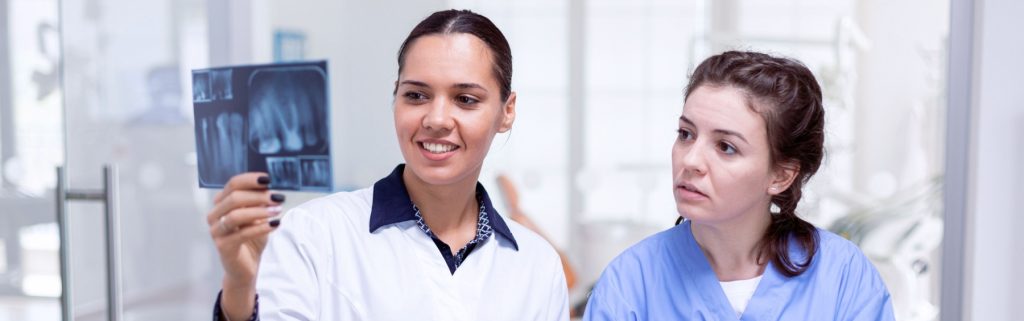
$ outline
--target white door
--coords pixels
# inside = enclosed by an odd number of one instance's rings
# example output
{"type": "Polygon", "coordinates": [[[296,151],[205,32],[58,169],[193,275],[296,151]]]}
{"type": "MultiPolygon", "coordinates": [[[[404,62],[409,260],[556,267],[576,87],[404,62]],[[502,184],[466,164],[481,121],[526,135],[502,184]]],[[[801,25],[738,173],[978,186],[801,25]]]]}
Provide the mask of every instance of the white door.
{"type": "MultiPolygon", "coordinates": [[[[170,1],[97,0],[93,1],[61,1],[61,9],[66,131],[66,159],[69,187],[73,189],[102,188],[102,167],[107,164],[115,165],[118,169],[116,207],[120,222],[119,230],[121,259],[120,271],[123,308],[121,320],[202,320],[210,317],[219,277],[218,263],[203,217],[209,192],[197,188],[191,111],[189,66],[205,64],[207,55],[207,1],[170,1]]],[[[106,257],[103,205],[71,200],[67,208],[71,238],[70,260],[72,292],[75,320],[107,320],[106,257]]]]}

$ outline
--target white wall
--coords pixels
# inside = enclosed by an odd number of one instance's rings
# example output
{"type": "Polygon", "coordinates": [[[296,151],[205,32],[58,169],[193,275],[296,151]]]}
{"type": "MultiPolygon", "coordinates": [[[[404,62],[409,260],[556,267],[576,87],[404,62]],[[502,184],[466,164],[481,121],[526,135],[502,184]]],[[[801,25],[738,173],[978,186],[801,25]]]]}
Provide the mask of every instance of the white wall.
{"type": "Polygon", "coordinates": [[[974,86],[973,158],[971,164],[973,185],[969,211],[974,223],[968,234],[968,257],[974,257],[967,270],[968,314],[972,320],[1020,320],[1020,305],[1024,300],[1024,276],[1020,271],[1024,270],[1024,239],[1019,232],[1024,220],[1020,209],[1024,204],[1024,126],[1024,92],[1020,76],[1024,74],[1024,42],[1019,33],[1024,27],[1020,19],[1024,14],[1024,2],[1012,0],[978,1],[976,6],[975,27],[976,58],[974,86]]]}
{"type": "Polygon", "coordinates": [[[854,154],[851,188],[882,199],[942,173],[943,127],[937,125],[944,122],[943,111],[946,107],[941,98],[945,96],[946,57],[949,22],[949,2],[945,1],[915,0],[905,1],[857,0],[858,12],[857,20],[872,46],[860,54],[856,100],[856,135],[853,142],[854,154]],[[889,177],[895,180],[895,187],[882,183],[889,177]]]}

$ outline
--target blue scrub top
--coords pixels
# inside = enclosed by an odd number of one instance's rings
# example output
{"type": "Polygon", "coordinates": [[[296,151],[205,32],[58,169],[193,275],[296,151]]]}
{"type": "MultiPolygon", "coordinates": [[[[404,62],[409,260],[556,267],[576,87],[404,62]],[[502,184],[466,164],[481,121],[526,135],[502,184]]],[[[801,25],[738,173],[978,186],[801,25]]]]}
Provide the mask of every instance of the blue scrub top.
{"type": "MultiPolygon", "coordinates": [[[[738,320],[714,272],[692,234],[690,221],[686,222],[649,237],[625,251],[607,267],[590,295],[584,318],[589,321],[608,320],[738,320]]],[[[739,320],[894,320],[891,298],[876,269],[854,244],[830,232],[818,229],[820,247],[810,267],[801,275],[789,278],[782,274],[771,264],[766,267],[761,281],[739,320]]],[[[794,262],[803,262],[806,256],[794,241],[789,249],[794,262]]]]}

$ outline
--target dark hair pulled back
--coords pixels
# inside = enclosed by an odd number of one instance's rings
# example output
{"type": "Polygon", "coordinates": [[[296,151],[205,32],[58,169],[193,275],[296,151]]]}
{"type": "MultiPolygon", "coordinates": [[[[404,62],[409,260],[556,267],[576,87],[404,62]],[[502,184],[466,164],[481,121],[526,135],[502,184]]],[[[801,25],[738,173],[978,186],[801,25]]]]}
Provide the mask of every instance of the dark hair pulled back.
{"type": "Polygon", "coordinates": [[[493,59],[493,74],[499,85],[502,102],[507,100],[511,93],[512,65],[511,49],[504,35],[488,18],[468,10],[457,10],[453,9],[435,12],[423,20],[412,30],[399,49],[398,55],[399,75],[402,71],[405,63],[405,57],[409,48],[420,37],[429,35],[438,34],[446,35],[460,33],[471,34],[485,43],[490,49],[493,59]]]}
{"type": "Polygon", "coordinates": [[[810,70],[799,61],[755,52],[728,51],[706,59],[696,68],[691,76],[685,92],[686,97],[702,86],[727,86],[739,89],[745,94],[749,106],[763,118],[766,125],[772,167],[783,166],[799,170],[793,182],[785,191],[772,197],[772,201],[779,209],[779,213],[773,213],[771,222],[758,247],[760,258],[769,260],[785,275],[791,277],[802,274],[810,265],[818,249],[819,241],[817,231],[813,225],[797,216],[796,210],[804,184],[818,171],[824,155],[824,111],[820,86],[810,70]],[[791,257],[789,249],[791,239],[807,254],[802,262],[797,262],[791,257]]]}

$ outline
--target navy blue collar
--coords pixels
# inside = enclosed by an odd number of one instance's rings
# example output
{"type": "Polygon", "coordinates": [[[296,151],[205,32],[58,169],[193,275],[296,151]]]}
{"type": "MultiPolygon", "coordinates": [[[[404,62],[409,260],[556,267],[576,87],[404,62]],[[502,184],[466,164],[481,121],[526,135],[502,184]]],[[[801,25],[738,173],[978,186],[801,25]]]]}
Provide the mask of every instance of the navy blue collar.
{"type": "MultiPolygon", "coordinates": [[[[414,209],[402,177],[405,164],[399,164],[390,175],[376,182],[373,187],[372,205],[369,223],[369,232],[372,233],[384,226],[401,222],[416,220],[414,209]]],[[[509,228],[493,206],[487,192],[479,181],[476,186],[476,190],[484,207],[494,231],[511,242],[514,248],[518,251],[518,245],[509,228]]]]}

